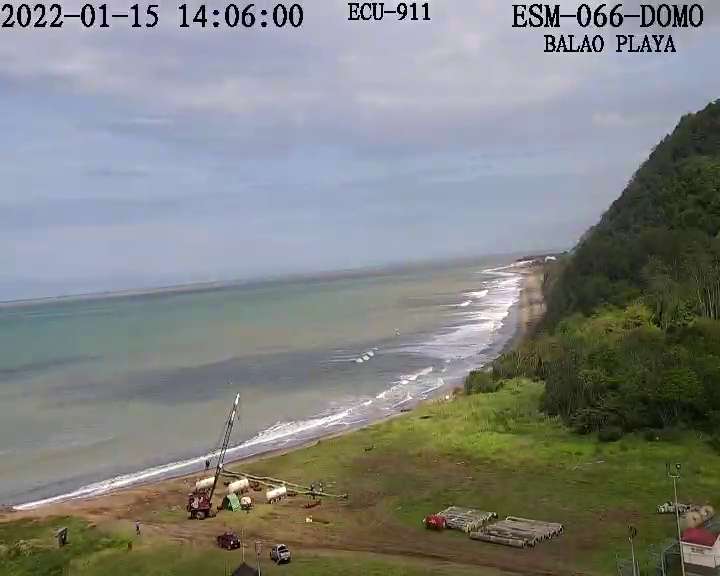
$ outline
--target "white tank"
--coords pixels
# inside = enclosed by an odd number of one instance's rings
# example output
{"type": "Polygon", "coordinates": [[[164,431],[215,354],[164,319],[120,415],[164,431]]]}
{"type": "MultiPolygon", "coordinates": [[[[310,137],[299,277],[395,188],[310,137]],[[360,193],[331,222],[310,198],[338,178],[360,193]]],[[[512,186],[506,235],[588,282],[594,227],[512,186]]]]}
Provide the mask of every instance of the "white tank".
{"type": "Polygon", "coordinates": [[[276,488],[266,491],[266,501],[271,502],[281,499],[287,495],[287,489],[284,485],[280,487],[276,488]]]}
{"type": "Polygon", "coordinates": [[[232,482],[227,486],[227,493],[232,494],[240,492],[241,493],[245,492],[249,490],[249,480],[246,478],[242,478],[242,479],[232,482]]]}
{"type": "Polygon", "coordinates": [[[687,513],[684,518],[681,518],[681,526],[683,530],[689,528],[695,528],[701,526],[703,522],[702,515],[698,512],[692,511],[687,513]]]}
{"type": "Polygon", "coordinates": [[[203,490],[208,489],[212,487],[215,481],[215,476],[203,479],[197,481],[195,485],[195,489],[199,491],[199,490],[203,490]]]}

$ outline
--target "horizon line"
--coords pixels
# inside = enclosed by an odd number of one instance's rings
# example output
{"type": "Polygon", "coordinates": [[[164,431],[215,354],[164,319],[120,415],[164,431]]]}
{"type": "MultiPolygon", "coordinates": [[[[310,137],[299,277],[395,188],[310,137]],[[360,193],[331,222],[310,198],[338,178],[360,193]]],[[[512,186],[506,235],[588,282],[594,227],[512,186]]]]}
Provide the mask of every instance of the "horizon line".
{"type": "Polygon", "coordinates": [[[217,289],[234,286],[272,283],[284,281],[322,279],[333,277],[338,279],[353,276],[414,267],[467,262],[479,259],[505,256],[513,257],[524,253],[523,258],[536,258],[566,251],[567,249],[553,249],[555,250],[525,251],[518,251],[477,255],[452,256],[443,258],[422,259],[337,269],[324,269],[313,271],[284,273],[244,278],[235,278],[193,281],[181,283],[142,287],[83,292],[73,292],[30,298],[16,298],[0,301],[0,308],[20,307],[24,305],[33,305],[63,301],[86,300],[145,296],[154,294],[177,293],[217,289]]]}

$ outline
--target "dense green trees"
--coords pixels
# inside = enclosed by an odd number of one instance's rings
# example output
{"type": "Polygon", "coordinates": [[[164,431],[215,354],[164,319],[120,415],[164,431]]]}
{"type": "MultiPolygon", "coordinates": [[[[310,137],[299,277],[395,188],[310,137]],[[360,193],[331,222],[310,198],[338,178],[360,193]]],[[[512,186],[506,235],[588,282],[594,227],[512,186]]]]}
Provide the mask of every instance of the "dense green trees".
{"type": "Polygon", "coordinates": [[[659,428],[680,424],[712,429],[720,423],[720,100],[697,113],[683,118],[673,133],[658,145],[596,227],[588,231],[572,254],[547,271],[545,289],[548,310],[542,334],[494,362],[495,377],[526,375],[546,380],[545,411],[560,416],[580,432],[600,430],[610,440],[618,429],[659,428]]]}
{"type": "Polygon", "coordinates": [[[720,231],[720,100],[698,113],[683,118],[671,136],[665,138],[636,173],[619,199],[615,201],[599,223],[584,237],[562,269],[548,295],[548,325],[552,326],[572,312],[592,313],[598,306],[608,303],[623,305],[639,296],[647,286],[642,275],[651,259],[657,258],[669,268],[686,272],[691,268],[687,255],[720,254],[718,235],[720,231]]]}

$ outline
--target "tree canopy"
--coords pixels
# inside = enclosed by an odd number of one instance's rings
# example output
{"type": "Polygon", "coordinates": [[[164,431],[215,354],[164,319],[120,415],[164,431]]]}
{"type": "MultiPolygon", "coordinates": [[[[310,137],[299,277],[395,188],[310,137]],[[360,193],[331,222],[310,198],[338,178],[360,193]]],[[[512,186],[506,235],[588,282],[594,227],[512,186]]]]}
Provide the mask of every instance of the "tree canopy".
{"type": "Polygon", "coordinates": [[[545,286],[547,309],[543,333],[497,360],[493,369],[496,376],[527,375],[546,380],[544,407],[548,413],[560,415],[580,432],[613,429],[659,428],[681,424],[712,427],[719,423],[720,407],[720,99],[699,112],[683,117],[673,132],[659,143],[597,225],[587,232],[572,253],[547,270],[545,286]]]}

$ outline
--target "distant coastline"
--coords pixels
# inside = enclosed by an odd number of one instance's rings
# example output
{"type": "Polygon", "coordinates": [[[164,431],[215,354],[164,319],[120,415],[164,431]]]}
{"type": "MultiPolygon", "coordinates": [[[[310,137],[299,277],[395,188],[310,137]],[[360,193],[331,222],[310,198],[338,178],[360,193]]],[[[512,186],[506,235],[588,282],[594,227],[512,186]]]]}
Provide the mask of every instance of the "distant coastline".
{"type": "Polygon", "coordinates": [[[550,251],[542,255],[518,256],[523,253],[495,254],[484,256],[468,256],[444,259],[420,260],[408,263],[390,263],[381,265],[301,273],[303,272],[258,277],[200,281],[137,288],[71,293],[31,298],[20,298],[0,300],[0,310],[9,308],[86,301],[143,297],[157,295],[179,294],[216,291],[227,289],[263,287],[278,283],[309,282],[322,282],[341,279],[351,279],[366,276],[377,276],[430,268],[442,269],[462,264],[472,264],[480,259],[508,257],[514,259],[515,263],[544,260],[546,256],[558,255],[559,251],[550,251]]]}

